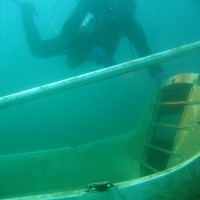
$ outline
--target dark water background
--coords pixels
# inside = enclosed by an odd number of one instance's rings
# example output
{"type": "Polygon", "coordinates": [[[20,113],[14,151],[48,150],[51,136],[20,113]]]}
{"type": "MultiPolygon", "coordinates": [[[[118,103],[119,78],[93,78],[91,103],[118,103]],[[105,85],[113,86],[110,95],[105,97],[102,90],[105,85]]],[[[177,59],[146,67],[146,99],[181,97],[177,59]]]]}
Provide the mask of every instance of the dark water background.
{"type": "MultiPolygon", "coordinates": [[[[149,99],[155,94],[158,88],[148,74],[146,70],[141,70],[77,89],[22,105],[0,111],[0,155],[47,149],[64,147],[70,145],[76,145],[113,136],[136,128],[144,108],[149,99]]],[[[81,74],[91,71],[89,63],[74,69],[68,68],[65,63],[65,57],[61,56],[47,59],[36,58],[31,55],[25,36],[20,14],[19,9],[11,0],[0,0],[0,96],[6,95],[81,74]]],[[[138,4],[136,12],[136,17],[143,28],[148,39],[149,44],[154,52],[158,52],[182,45],[200,40],[200,0],[138,0],[138,4]]],[[[35,5],[39,15],[35,20],[43,38],[50,38],[56,36],[57,33],[51,28],[51,16],[57,0],[28,0],[35,5]]],[[[188,72],[196,73],[200,73],[200,54],[199,53],[171,62],[162,64],[168,76],[188,72]]],[[[62,0],[56,10],[54,18],[54,22],[57,28],[60,29],[64,21],[76,3],[76,0],[62,0]]],[[[123,62],[133,58],[127,42],[124,38],[120,43],[115,57],[118,62],[123,62]]],[[[92,70],[100,69],[100,66],[92,65],[92,70]]]]}

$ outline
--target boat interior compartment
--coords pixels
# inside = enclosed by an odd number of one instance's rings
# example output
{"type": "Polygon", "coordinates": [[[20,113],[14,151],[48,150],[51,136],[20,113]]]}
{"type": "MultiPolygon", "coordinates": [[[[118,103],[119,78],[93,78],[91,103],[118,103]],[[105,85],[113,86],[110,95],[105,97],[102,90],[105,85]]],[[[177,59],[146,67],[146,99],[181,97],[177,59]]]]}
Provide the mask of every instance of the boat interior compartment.
{"type": "Polygon", "coordinates": [[[10,198],[41,194],[45,194],[82,189],[93,183],[109,182],[114,184],[139,178],[171,168],[187,160],[199,152],[200,148],[200,76],[196,74],[181,74],[168,79],[162,86],[160,90],[147,106],[137,129],[119,135],[111,138],[90,143],[58,149],[54,149],[46,151],[31,152],[20,154],[0,156],[0,198],[10,198]]]}
{"type": "Polygon", "coordinates": [[[129,149],[129,145],[132,135],[131,133],[125,133],[118,137],[79,146],[47,151],[27,153],[0,157],[1,171],[0,187],[5,195],[6,196],[20,196],[54,192],[65,190],[71,190],[83,188],[90,183],[106,181],[110,181],[114,183],[132,179],[139,177],[139,164],[129,149]]]}

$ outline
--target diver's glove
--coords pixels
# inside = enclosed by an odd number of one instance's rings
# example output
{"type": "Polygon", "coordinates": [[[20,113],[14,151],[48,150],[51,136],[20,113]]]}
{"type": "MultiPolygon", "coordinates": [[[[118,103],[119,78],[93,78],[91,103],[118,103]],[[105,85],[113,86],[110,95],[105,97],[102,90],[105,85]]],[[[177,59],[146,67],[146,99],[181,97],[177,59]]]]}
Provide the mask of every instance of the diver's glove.
{"type": "Polygon", "coordinates": [[[160,86],[162,83],[166,78],[165,74],[163,73],[165,72],[157,72],[159,73],[155,73],[152,78],[153,78],[157,86],[160,86]]]}
{"type": "Polygon", "coordinates": [[[103,66],[108,67],[116,64],[114,60],[109,56],[106,53],[103,49],[98,46],[93,46],[90,51],[89,54],[89,56],[90,60],[98,64],[105,65],[103,66]]]}
{"type": "Polygon", "coordinates": [[[158,86],[159,88],[162,83],[166,78],[166,74],[164,72],[163,68],[159,65],[154,65],[156,66],[151,66],[153,67],[148,68],[150,76],[152,77],[150,78],[153,78],[157,86],[158,86]]]}

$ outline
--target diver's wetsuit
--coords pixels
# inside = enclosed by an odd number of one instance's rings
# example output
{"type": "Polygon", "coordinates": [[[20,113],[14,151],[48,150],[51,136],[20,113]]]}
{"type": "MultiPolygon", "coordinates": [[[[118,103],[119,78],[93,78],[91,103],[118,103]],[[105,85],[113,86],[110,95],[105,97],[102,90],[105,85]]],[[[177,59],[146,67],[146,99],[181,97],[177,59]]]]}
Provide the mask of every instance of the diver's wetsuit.
{"type": "MultiPolygon", "coordinates": [[[[22,13],[25,30],[30,47],[33,55],[40,57],[49,57],[63,54],[67,54],[67,62],[69,66],[77,66],[90,59],[106,66],[111,65],[115,63],[112,58],[114,54],[121,36],[127,37],[134,46],[137,52],[140,57],[150,55],[151,51],[149,47],[144,33],[141,27],[137,22],[133,14],[135,11],[135,4],[133,0],[79,0],[79,2],[72,12],[68,19],[66,21],[59,36],[48,40],[42,40],[35,25],[33,17],[33,9],[31,6],[26,4],[22,5],[22,13]],[[81,31],[81,25],[88,13],[90,13],[94,16],[95,24],[93,31],[87,34],[81,31]]],[[[149,69],[150,74],[153,78],[154,75],[164,71],[160,65],[155,65],[149,69]]]]}

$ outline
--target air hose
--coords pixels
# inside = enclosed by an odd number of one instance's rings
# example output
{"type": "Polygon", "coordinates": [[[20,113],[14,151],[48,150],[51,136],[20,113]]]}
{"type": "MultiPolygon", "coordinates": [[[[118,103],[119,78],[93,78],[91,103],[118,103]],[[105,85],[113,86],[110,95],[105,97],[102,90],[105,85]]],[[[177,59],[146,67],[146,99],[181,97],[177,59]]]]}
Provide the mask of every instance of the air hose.
{"type": "Polygon", "coordinates": [[[55,26],[54,22],[54,18],[55,12],[57,8],[61,1],[62,0],[57,0],[57,1],[53,9],[51,16],[51,25],[52,29],[57,33],[60,34],[60,32],[56,26],[55,26]]]}
{"type": "MultiPolygon", "coordinates": [[[[56,26],[55,25],[54,20],[55,12],[58,6],[62,0],[57,0],[57,1],[53,9],[51,16],[51,26],[54,31],[59,34],[60,34],[60,32],[56,26]]],[[[81,3],[80,2],[80,0],[77,0],[77,4],[81,3]]]]}

